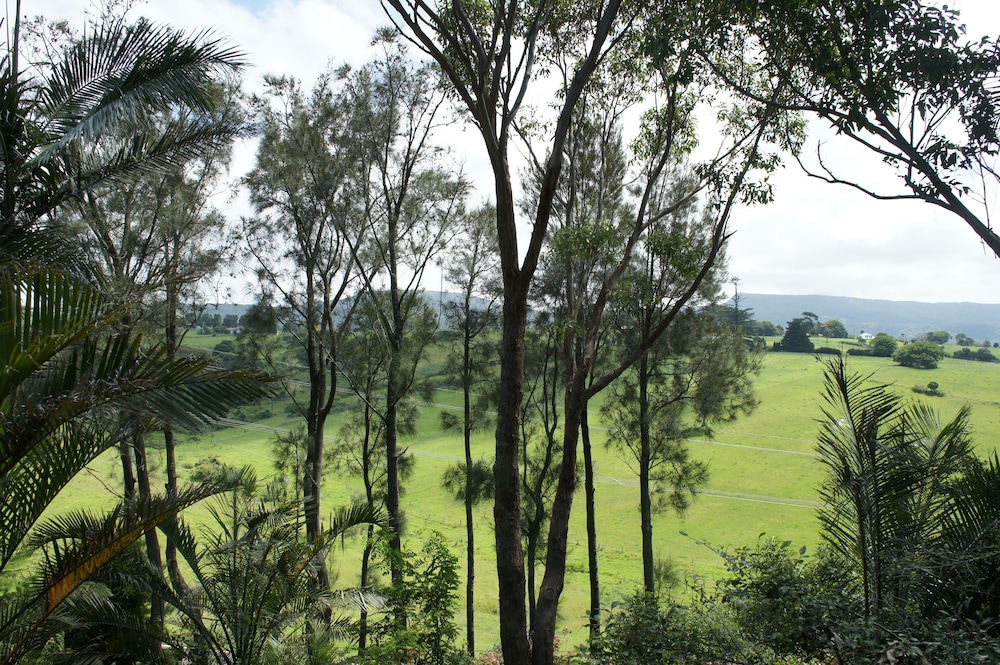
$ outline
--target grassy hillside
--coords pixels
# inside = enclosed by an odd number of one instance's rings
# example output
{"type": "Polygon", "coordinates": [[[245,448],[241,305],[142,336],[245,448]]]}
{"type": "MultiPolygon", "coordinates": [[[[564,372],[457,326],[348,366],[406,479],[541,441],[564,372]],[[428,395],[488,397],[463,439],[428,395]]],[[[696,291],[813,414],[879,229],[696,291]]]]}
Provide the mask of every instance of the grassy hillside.
{"type": "MultiPolygon", "coordinates": [[[[821,470],[813,455],[821,408],[822,365],[812,355],[772,353],[767,356],[757,386],[760,405],[756,412],[716,431],[713,438],[690,441],[693,455],[710,463],[711,477],[700,497],[683,517],[663,512],[655,520],[656,553],[671,558],[685,573],[713,578],[721,572],[720,559],[705,543],[728,548],[753,543],[763,532],[813,549],[818,543],[815,490],[821,481],[821,470]]],[[[462,456],[460,438],[439,431],[439,409],[457,406],[459,394],[442,390],[423,409],[417,435],[404,442],[416,459],[412,477],[406,481],[402,503],[406,512],[404,545],[417,550],[430,530],[441,531],[463,563],[464,527],[462,506],[441,487],[443,470],[462,456]]],[[[907,398],[927,401],[948,419],[964,404],[972,405],[976,441],[983,455],[995,449],[1000,428],[1000,365],[945,359],[938,370],[905,369],[881,358],[848,357],[849,368],[873,376],[874,381],[893,384],[907,398]],[[909,390],[933,380],[939,384],[944,397],[925,397],[909,390]]],[[[641,568],[637,479],[615,451],[605,449],[598,421],[596,454],[598,521],[601,575],[605,602],[610,603],[634,592],[641,583],[641,568]]],[[[279,399],[241,415],[259,420],[252,429],[229,427],[185,437],[178,451],[178,462],[187,474],[204,458],[213,457],[233,465],[252,464],[262,477],[273,473],[270,428],[284,429],[295,426],[279,399]]],[[[571,535],[570,564],[562,606],[562,626],[568,633],[563,643],[574,644],[583,639],[588,595],[582,491],[576,505],[571,535]]],[[[485,505],[477,510],[477,627],[481,648],[489,647],[497,638],[497,609],[491,509],[485,505]]],[[[108,453],[70,487],[57,502],[60,509],[109,503],[120,473],[116,456],[108,453]]],[[[339,586],[356,584],[360,541],[350,540],[331,554],[339,586]]],[[[330,473],[325,480],[324,501],[328,508],[350,501],[362,491],[358,480],[330,473]]],[[[477,436],[475,456],[491,458],[494,438],[488,433],[477,436]]],[[[205,520],[205,507],[195,507],[187,515],[194,523],[205,520]]],[[[213,346],[219,339],[198,336],[190,340],[213,346]]],[[[163,461],[153,450],[155,473],[162,473],[163,461]]],[[[330,422],[329,432],[332,437],[340,426],[339,416],[330,422]]]]}

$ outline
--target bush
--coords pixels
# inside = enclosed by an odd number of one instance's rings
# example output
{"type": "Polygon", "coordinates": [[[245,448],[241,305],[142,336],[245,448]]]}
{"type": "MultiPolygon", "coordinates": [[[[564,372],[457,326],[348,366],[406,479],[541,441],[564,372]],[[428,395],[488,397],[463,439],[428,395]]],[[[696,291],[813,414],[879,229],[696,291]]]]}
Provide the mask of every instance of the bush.
{"type": "Polygon", "coordinates": [[[917,341],[902,345],[892,356],[892,360],[905,367],[920,369],[933,369],[937,367],[939,362],[945,355],[944,348],[931,342],[921,341],[917,341]]]}
{"type": "Polygon", "coordinates": [[[930,396],[944,396],[943,392],[939,390],[939,386],[938,382],[932,381],[927,384],[927,387],[913,386],[911,389],[913,392],[930,396]]]}
{"type": "Polygon", "coordinates": [[[997,357],[993,355],[989,348],[985,347],[978,348],[974,351],[970,348],[964,347],[957,350],[953,353],[953,357],[957,359],[978,361],[983,362],[998,362],[997,357]]]}
{"type": "Polygon", "coordinates": [[[830,347],[819,347],[814,350],[814,354],[833,355],[841,355],[841,351],[837,349],[830,347]]]}
{"type": "Polygon", "coordinates": [[[591,662],[618,665],[699,665],[710,662],[768,662],[751,653],[731,617],[713,599],[702,596],[700,601],[689,607],[667,602],[663,603],[653,594],[640,593],[614,608],[604,630],[591,655],[591,662]]]}
{"type": "Polygon", "coordinates": [[[847,355],[858,356],[873,356],[873,353],[871,349],[855,348],[851,348],[847,350],[847,355]]]}
{"type": "Polygon", "coordinates": [[[858,611],[857,603],[845,590],[854,587],[854,577],[845,564],[835,559],[824,550],[816,559],[807,559],[805,546],[795,551],[789,541],[779,541],[773,538],[761,538],[755,547],[742,547],[731,553],[721,552],[731,576],[718,584],[724,601],[733,609],[735,620],[742,631],[756,641],[758,650],[769,649],[784,662],[796,662],[788,659],[823,659],[829,656],[834,634],[842,634],[858,611]]]}
{"type": "Polygon", "coordinates": [[[885,333],[879,333],[871,342],[872,355],[878,357],[892,357],[897,347],[898,343],[896,339],[885,333]]]}

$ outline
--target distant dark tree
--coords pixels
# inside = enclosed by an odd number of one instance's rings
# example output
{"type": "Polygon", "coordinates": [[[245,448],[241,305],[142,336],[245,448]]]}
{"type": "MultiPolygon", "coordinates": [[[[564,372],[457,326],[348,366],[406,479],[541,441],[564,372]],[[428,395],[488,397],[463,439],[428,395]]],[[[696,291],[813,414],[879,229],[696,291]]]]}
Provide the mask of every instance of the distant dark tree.
{"type": "Polygon", "coordinates": [[[926,341],[915,341],[904,345],[896,350],[892,356],[892,360],[905,367],[921,369],[933,369],[937,367],[938,363],[945,355],[942,346],[926,341]]]}
{"type": "Polygon", "coordinates": [[[822,335],[829,338],[846,338],[849,336],[846,328],[842,322],[836,319],[831,319],[817,325],[817,332],[822,335]]]}
{"type": "Polygon", "coordinates": [[[922,340],[931,342],[937,344],[945,344],[950,340],[951,336],[949,332],[940,329],[939,331],[929,332],[922,335],[920,339],[922,340]]]}
{"type": "Polygon", "coordinates": [[[237,314],[233,313],[234,314],[226,314],[223,318],[222,322],[222,326],[228,328],[233,328],[237,327],[239,318],[237,314]]]}
{"type": "Polygon", "coordinates": [[[801,318],[805,321],[806,329],[807,333],[811,336],[818,333],[819,319],[818,315],[809,311],[804,311],[801,318]]]}
{"type": "Polygon", "coordinates": [[[872,351],[872,355],[878,357],[892,357],[897,347],[898,343],[896,339],[885,333],[879,333],[871,342],[870,346],[872,351]]]}
{"type": "Polygon", "coordinates": [[[996,362],[997,358],[993,354],[988,347],[983,347],[978,349],[974,352],[973,357],[975,360],[983,362],[996,362]]]}
{"type": "Polygon", "coordinates": [[[974,339],[968,336],[963,333],[958,333],[955,337],[955,343],[960,346],[974,346],[975,344],[974,339]]]}
{"type": "Polygon", "coordinates": [[[775,345],[776,350],[791,352],[812,352],[815,348],[809,337],[809,331],[815,323],[806,318],[799,317],[792,320],[787,323],[784,335],[781,342],[775,345]]]}
{"type": "Polygon", "coordinates": [[[983,362],[996,362],[998,359],[993,354],[989,347],[982,347],[978,348],[974,351],[968,347],[964,347],[952,353],[952,357],[957,359],[978,361],[983,362]]]}

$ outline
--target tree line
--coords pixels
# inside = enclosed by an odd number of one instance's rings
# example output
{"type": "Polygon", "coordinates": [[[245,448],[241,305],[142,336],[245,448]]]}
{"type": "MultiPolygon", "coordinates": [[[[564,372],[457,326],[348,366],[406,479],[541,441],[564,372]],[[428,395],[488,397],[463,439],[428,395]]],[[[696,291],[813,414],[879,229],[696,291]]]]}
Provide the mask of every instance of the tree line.
{"type": "MultiPolygon", "coordinates": [[[[443,662],[454,563],[432,542],[417,559],[405,554],[405,436],[415,426],[415,398],[430,389],[417,371],[437,333],[437,316],[420,298],[421,279],[438,262],[464,297],[448,316],[458,338],[447,364],[463,392],[463,417],[443,424],[463,431],[465,460],[447,480],[465,504],[469,534],[466,650],[474,653],[472,505],[487,497],[493,502],[502,653],[506,664],[553,663],[572,507],[583,470],[591,594],[591,644],[597,654],[603,633],[590,421],[592,399],[606,390],[602,416],[639,477],[645,591],[657,591],[651,515],[659,504],[683,510],[707,470],[687,457],[684,439],[752,408],[760,349],[717,307],[732,216],[743,206],[770,201],[769,175],[802,145],[805,114],[814,113],[881,154],[901,172],[904,194],[954,211],[996,250],[995,236],[967,202],[976,198],[960,178],[970,170],[993,176],[982,159],[996,146],[996,100],[987,84],[998,65],[988,43],[960,44],[952,12],[898,0],[859,13],[854,4],[756,3],[479,5],[386,1],[394,27],[375,36],[381,54],[363,67],[330,69],[309,91],[291,77],[268,76],[263,92],[242,101],[237,93],[242,54],[220,41],[106,13],[82,36],[49,25],[56,40],[23,37],[17,16],[4,63],[4,302],[10,379],[4,392],[4,567],[57,491],[102,450],[117,449],[122,478],[121,504],[104,519],[78,513],[38,524],[29,542],[47,553],[38,584],[4,598],[2,662],[41,652],[58,636],[68,653],[101,652],[138,624],[145,658],[156,657],[169,604],[185,615],[195,657],[227,663],[305,657],[321,663],[342,625],[333,612],[326,544],[349,527],[369,525],[352,632],[360,657],[379,661],[416,650],[421,660],[443,662]],[[249,470],[230,471],[190,491],[178,487],[175,428],[194,428],[272,385],[285,394],[303,427],[276,442],[291,454],[292,488],[257,483],[249,470]],[[247,257],[258,295],[239,352],[268,374],[215,368],[180,355],[183,310],[228,251],[247,257]],[[254,168],[243,179],[254,211],[230,229],[209,195],[222,179],[231,140],[250,130],[260,136],[254,168]],[[458,117],[480,133],[495,179],[492,201],[470,206],[470,185],[440,140],[440,129],[458,117]],[[323,501],[323,473],[331,463],[363,478],[365,500],[332,513],[323,501]],[[176,515],[183,505],[221,491],[212,513],[222,536],[201,543],[176,515]],[[162,432],[168,477],[163,497],[151,489],[147,437],[162,432]],[[487,463],[471,458],[470,435],[484,423],[496,430],[495,456],[487,463]],[[326,426],[344,386],[359,404],[330,441],[326,426]],[[560,92],[531,118],[526,114],[526,91],[555,81],[560,92]],[[298,656],[276,654],[274,641],[296,626],[298,656]],[[386,565],[389,583],[381,597],[370,595],[375,566],[386,565]],[[847,36],[856,46],[831,63],[831,49],[847,36]],[[935,71],[901,55],[917,47],[935,71]],[[624,117],[641,116],[635,135],[626,139],[624,117]],[[714,136],[697,130],[705,115],[715,118],[714,136]],[[526,156],[521,173],[512,166],[512,149],[526,156]],[[965,131],[943,138],[945,119],[965,131]],[[442,587],[417,582],[436,570],[442,587]],[[128,589],[144,589],[149,600],[128,599],[128,589]],[[775,33],[774,14],[795,29],[775,33]],[[33,55],[34,71],[21,66],[21,51],[33,55]],[[119,551],[139,564],[115,564],[119,551]],[[70,619],[86,629],[59,630],[70,619]]],[[[874,616],[870,594],[879,587],[864,574],[866,619],[874,616]]],[[[830,540],[843,539],[831,517],[830,540]]]]}

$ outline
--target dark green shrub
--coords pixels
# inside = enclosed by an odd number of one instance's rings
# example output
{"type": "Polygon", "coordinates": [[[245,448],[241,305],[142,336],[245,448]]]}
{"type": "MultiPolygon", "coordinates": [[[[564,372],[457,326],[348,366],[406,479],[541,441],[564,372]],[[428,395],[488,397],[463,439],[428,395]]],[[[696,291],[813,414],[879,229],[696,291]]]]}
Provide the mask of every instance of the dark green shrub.
{"type": "Polygon", "coordinates": [[[921,369],[933,369],[937,367],[939,361],[944,358],[945,353],[943,347],[932,342],[916,341],[904,345],[896,350],[892,355],[893,361],[905,367],[921,369]]]}

